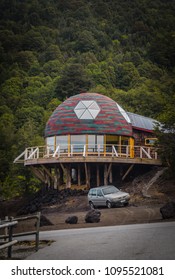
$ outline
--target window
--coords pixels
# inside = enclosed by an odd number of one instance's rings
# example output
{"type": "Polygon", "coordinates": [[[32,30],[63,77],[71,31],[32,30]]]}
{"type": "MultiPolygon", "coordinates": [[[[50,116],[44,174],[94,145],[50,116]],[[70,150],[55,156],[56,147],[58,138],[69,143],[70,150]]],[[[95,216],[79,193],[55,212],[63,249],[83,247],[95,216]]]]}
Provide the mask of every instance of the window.
{"type": "Polygon", "coordinates": [[[97,146],[100,145],[100,152],[103,152],[104,150],[104,136],[102,135],[97,135],[97,141],[96,139],[97,143],[97,146]]]}
{"type": "Polygon", "coordinates": [[[125,119],[128,123],[131,123],[131,121],[128,115],[122,107],[117,103],[116,104],[120,112],[125,119]]]}
{"type": "Polygon", "coordinates": [[[97,196],[101,197],[102,195],[103,197],[102,191],[99,189],[97,189],[97,196]]]}
{"type": "Polygon", "coordinates": [[[83,152],[84,148],[84,146],[86,143],[86,135],[71,135],[71,145],[73,145],[73,151],[76,152],[83,152]]]}
{"type": "Polygon", "coordinates": [[[91,150],[93,151],[97,151],[98,149],[98,145],[100,145],[100,151],[103,151],[104,140],[104,136],[102,135],[88,135],[88,150],[91,151],[91,150]]]}
{"type": "Polygon", "coordinates": [[[62,136],[57,136],[56,139],[56,146],[60,145],[58,146],[60,146],[60,150],[63,152],[67,152],[68,148],[68,136],[66,135],[62,136]]]}
{"type": "Polygon", "coordinates": [[[55,137],[50,137],[46,138],[46,144],[49,148],[49,152],[53,152],[55,149],[55,137]]]}
{"type": "Polygon", "coordinates": [[[92,196],[96,196],[96,189],[91,189],[90,194],[92,196]]]}
{"type": "Polygon", "coordinates": [[[57,136],[56,139],[56,145],[67,145],[68,143],[68,136],[66,135],[62,136],[57,136]]]}
{"type": "Polygon", "coordinates": [[[99,113],[100,111],[100,109],[96,101],[92,100],[81,100],[83,101],[79,101],[79,102],[75,108],[74,111],[78,119],[87,119],[85,120],[95,119],[99,113]]]}
{"type": "Polygon", "coordinates": [[[95,151],[95,149],[96,147],[95,148],[96,144],[95,146],[96,142],[96,138],[95,135],[88,135],[88,151],[91,152],[95,151]]]}

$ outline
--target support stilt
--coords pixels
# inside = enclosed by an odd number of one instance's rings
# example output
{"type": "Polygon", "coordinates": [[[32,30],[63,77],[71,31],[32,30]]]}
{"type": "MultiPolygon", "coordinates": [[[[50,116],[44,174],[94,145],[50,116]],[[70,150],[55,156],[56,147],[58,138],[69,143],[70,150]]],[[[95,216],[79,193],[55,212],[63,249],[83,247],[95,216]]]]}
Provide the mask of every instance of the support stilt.
{"type": "Polygon", "coordinates": [[[113,181],[113,179],[112,168],[111,168],[109,176],[109,181],[111,185],[113,181]]]}
{"type": "Polygon", "coordinates": [[[124,175],[123,174],[122,181],[123,181],[133,168],[134,166],[134,164],[130,165],[128,169],[124,175]]]}
{"type": "Polygon", "coordinates": [[[80,164],[78,164],[78,186],[81,186],[81,171],[80,164]]]}
{"type": "Polygon", "coordinates": [[[88,166],[86,162],[85,164],[85,169],[86,181],[86,185],[89,190],[90,187],[90,180],[89,175],[88,166]]]}
{"type": "Polygon", "coordinates": [[[58,190],[59,183],[58,176],[58,170],[56,165],[54,168],[54,189],[57,189],[58,190]]]}
{"type": "Polygon", "coordinates": [[[108,183],[108,179],[107,172],[108,174],[107,169],[107,164],[105,164],[104,167],[104,185],[107,185],[108,183]]]}
{"type": "Polygon", "coordinates": [[[30,167],[35,176],[40,180],[41,180],[41,182],[45,183],[45,178],[43,172],[43,171],[38,168],[36,168],[32,166],[30,167]]]}
{"type": "Polygon", "coordinates": [[[59,185],[61,185],[65,182],[64,181],[63,177],[64,173],[63,169],[61,165],[58,166],[59,172],[59,185]]]}
{"type": "Polygon", "coordinates": [[[66,188],[71,188],[71,166],[72,165],[68,164],[66,166],[66,176],[67,174],[66,179],[66,188]]]}
{"type": "Polygon", "coordinates": [[[100,186],[100,175],[99,177],[100,174],[99,165],[97,165],[97,186],[100,186]]]}

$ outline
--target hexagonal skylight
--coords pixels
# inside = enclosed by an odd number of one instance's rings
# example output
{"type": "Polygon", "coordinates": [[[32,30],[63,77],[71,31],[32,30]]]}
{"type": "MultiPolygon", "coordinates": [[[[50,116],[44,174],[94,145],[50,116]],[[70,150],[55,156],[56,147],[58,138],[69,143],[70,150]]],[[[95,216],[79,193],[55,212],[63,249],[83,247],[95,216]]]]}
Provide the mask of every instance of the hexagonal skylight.
{"type": "Polygon", "coordinates": [[[96,101],[92,100],[81,100],[83,101],[79,101],[79,102],[75,108],[74,111],[78,119],[88,119],[86,120],[94,119],[96,118],[100,111],[100,107],[98,105],[96,101]]]}

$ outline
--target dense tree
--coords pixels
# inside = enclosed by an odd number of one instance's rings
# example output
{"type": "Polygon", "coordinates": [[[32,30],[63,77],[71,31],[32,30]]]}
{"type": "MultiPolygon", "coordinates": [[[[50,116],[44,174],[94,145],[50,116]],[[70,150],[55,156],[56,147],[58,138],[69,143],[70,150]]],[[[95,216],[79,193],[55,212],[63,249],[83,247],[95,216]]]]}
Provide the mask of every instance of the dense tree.
{"type": "Polygon", "coordinates": [[[153,62],[155,62],[160,65],[171,68],[175,67],[175,51],[174,53],[175,45],[175,33],[173,32],[166,32],[163,30],[160,31],[160,32],[156,34],[155,39],[154,37],[150,45],[149,52],[148,52],[150,57],[153,62]]]}
{"type": "Polygon", "coordinates": [[[92,33],[93,32],[91,32],[87,30],[82,30],[84,31],[79,32],[74,49],[75,49],[75,51],[85,52],[92,51],[97,51],[98,49],[98,43],[96,39],[94,37],[92,33]]]}
{"type": "Polygon", "coordinates": [[[58,84],[55,91],[56,95],[60,100],[64,100],[64,99],[76,94],[78,94],[82,92],[86,92],[90,88],[91,84],[91,82],[83,68],[81,64],[71,63],[73,64],[68,64],[66,68],[63,71],[61,77],[58,81],[58,84]]]}
{"type": "MultiPolygon", "coordinates": [[[[15,140],[15,133],[14,116],[12,113],[8,112],[9,110],[8,111],[3,113],[0,118],[0,164],[0,181],[3,181],[9,173],[12,162],[13,153],[11,153],[12,149],[13,144],[14,146],[15,140]]],[[[3,109],[1,106],[1,109],[5,110],[5,106],[3,109]]]]}
{"type": "MultiPolygon", "coordinates": [[[[163,163],[167,166],[168,166],[168,172],[170,176],[170,177],[174,177],[175,171],[175,129],[175,119],[173,124],[172,124],[166,123],[160,125],[162,126],[157,127],[156,133],[158,138],[159,150],[163,163]]],[[[171,118],[171,123],[172,123],[172,119],[171,118]]]]}
{"type": "Polygon", "coordinates": [[[18,194],[20,185],[21,192],[38,187],[38,183],[24,167],[13,164],[13,160],[26,146],[43,144],[43,134],[45,123],[54,109],[66,98],[84,91],[95,91],[109,96],[118,102],[127,110],[159,119],[171,134],[159,134],[162,145],[165,149],[163,154],[169,156],[167,161],[172,169],[174,165],[174,134],[175,112],[174,108],[175,98],[175,84],[174,80],[175,70],[175,35],[174,31],[175,21],[174,11],[175,7],[175,2],[158,0],[153,1],[137,0],[130,1],[123,0],[119,1],[93,0],[40,1],[36,0],[17,1],[13,0],[1,0],[0,7],[0,138],[0,189],[6,196],[18,194]]]}
{"type": "Polygon", "coordinates": [[[121,64],[118,64],[115,70],[116,76],[116,87],[118,88],[127,90],[130,89],[136,85],[140,77],[138,70],[136,68],[132,62],[125,62],[121,64]]]}

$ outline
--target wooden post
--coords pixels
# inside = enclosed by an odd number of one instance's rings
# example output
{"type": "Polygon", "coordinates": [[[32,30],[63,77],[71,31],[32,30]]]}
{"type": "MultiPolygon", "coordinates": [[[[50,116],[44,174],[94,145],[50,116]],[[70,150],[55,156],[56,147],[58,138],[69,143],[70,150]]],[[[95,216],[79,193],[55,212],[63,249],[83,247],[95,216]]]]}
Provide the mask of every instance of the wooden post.
{"type": "MultiPolygon", "coordinates": [[[[13,221],[13,218],[10,218],[10,222],[5,222],[4,224],[0,225],[0,229],[3,229],[7,227],[8,229],[8,242],[3,243],[5,244],[0,245],[0,249],[8,248],[8,258],[11,258],[12,252],[12,247],[16,242],[17,244],[17,240],[12,240],[13,236],[13,227],[18,223],[17,221],[13,221]]],[[[0,237],[0,238],[4,238],[4,236],[0,237]]]]}
{"type": "Polygon", "coordinates": [[[59,170],[59,185],[62,185],[64,182],[64,178],[63,180],[64,175],[64,171],[65,171],[63,164],[61,164],[58,166],[59,170]]]}
{"type": "Polygon", "coordinates": [[[91,174],[91,170],[90,166],[92,165],[88,165],[88,170],[89,184],[89,188],[90,186],[91,174]]]}
{"type": "Polygon", "coordinates": [[[104,185],[107,185],[108,183],[108,179],[107,172],[108,174],[107,169],[107,164],[105,164],[104,167],[104,185]]]}
{"type": "Polygon", "coordinates": [[[130,137],[129,140],[130,154],[130,158],[134,158],[134,138],[130,137]]]}
{"type": "Polygon", "coordinates": [[[45,172],[47,177],[47,180],[49,188],[54,185],[51,183],[54,182],[54,177],[51,172],[51,169],[48,168],[43,165],[42,164],[42,168],[45,172]]]}
{"type": "Polygon", "coordinates": [[[71,152],[71,137],[69,133],[68,138],[68,155],[70,158],[71,152]]]}
{"type": "Polygon", "coordinates": [[[121,147],[122,149],[121,144],[121,136],[119,136],[119,155],[121,158],[121,147]]]}
{"type": "Polygon", "coordinates": [[[85,156],[88,156],[89,145],[88,140],[88,134],[86,134],[86,139],[85,152],[86,150],[85,156]]]}
{"type": "Polygon", "coordinates": [[[81,186],[81,171],[80,164],[78,164],[78,186],[81,186]]]}
{"type": "Polygon", "coordinates": [[[71,166],[72,165],[68,164],[66,166],[66,188],[71,188],[71,166]]]}
{"type": "Polygon", "coordinates": [[[99,174],[100,176],[99,168],[99,164],[97,164],[97,186],[100,186],[100,177],[99,174]]]}
{"type": "Polygon", "coordinates": [[[43,170],[42,170],[38,168],[33,167],[35,166],[30,166],[30,168],[34,174],[40,181],[45,183],[45,179],[43,170]]]}
{"type": "Polygon", "coordinates": [[[128,169],[124,175],[123,174],[122,181],[123,181],[133,168],[134,166],[134,164],[130,165],[128,169]]]}
{"type": "MultiPolygon", "coordinates": [[[[4,231],[4,233],[7,237],[8,233],[8,228],[6,227],[4,231]]],[[[9,218],[7,217],[9,216],[5,216],[5,220],[7,223],[9,218]]],[[[4,241],[6,241],[6,237],[5,236],[4,241]]]]}
{"type": "Polygon", "coordinates": [[[108,178],[111,170],[112,164],[113,163],[110,163],[108,168],[107,171],[107,178],[108,178]]]}
{"type": "MultiPolygon", "coordinates": [[[[12,242],[13,232],[13,226],[10,226],[8,229],[9,240],[8,241],[10,244],[12,242]]],[[[9,246],[8,249],[8,258],[11,258],[12,252],[12,246],[9,246]]],[[[10,218],[10,222],[12,222],[12,218],[10,218]]]]}
{"type": "Polygon", "coordinates": [[[39,212],[37,212],[37,216],[36,229],[36,242],[35,247],[36,245],[36,251],[38,251],[39,247],[39,233],[40,221],[40,217],[41,213],[39,212]]]}
{"type": "Polygon", "coordinates": [[[112,171],[112,167],[110,170],[109,177],[109,181],[112,185],[113,178],[112,174],[113,176],[112,171]]]}
{"type": "Polygon", "coordinates": [[[48,190],[48,186],[47,175],[44,169],[43,172],[45,180],[44,182],[45,184],[45,190],[48,190]]]}
{"type": "Polygon", "coordinates": [[[54,178],[54,189],[58,189],[58,171],[56,165],[54,169],[55,172],[53,173],[55,173],[54,178]]]}
{"type": "Polygon", "coordinates": [[[89,175],[90,175],[88,171],[88,166],[86,162],[85,163],[85,169],[86,181],[86,185],[89,190],[90,186],[90,180],[89,175]]]}

